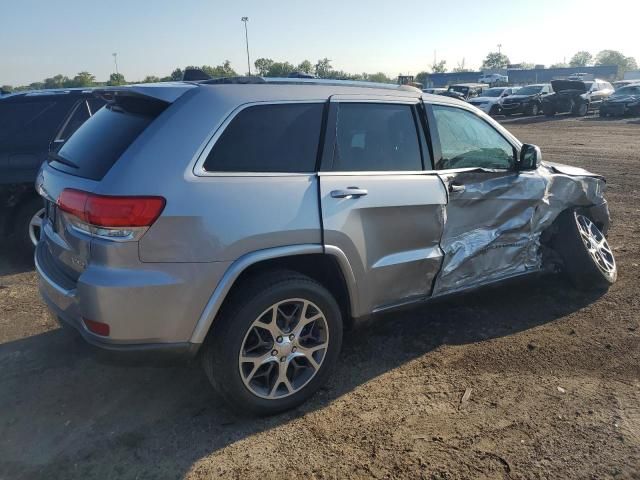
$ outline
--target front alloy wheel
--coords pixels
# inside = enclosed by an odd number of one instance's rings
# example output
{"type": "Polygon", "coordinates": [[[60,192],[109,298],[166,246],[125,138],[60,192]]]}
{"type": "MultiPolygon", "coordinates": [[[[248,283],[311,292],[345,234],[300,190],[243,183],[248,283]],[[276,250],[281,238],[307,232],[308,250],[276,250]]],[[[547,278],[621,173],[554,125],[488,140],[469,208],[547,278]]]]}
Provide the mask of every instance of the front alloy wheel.
{"type": "Polygon", "coordinates": [[[575,212],[575,219],[578,231],[585,247],[596,265],[607,277],[615,277],[617,270],[613,253],[604,235],[590,219],[584,215],[575,212]]]}
{"type": "Polygon", "coordinates": [[[281,398],[294,394],[308,384],[322,366],[329,344],[329,332],[325,316],[318,306],[308,300],[292,298],[274,304],[264,311],[251,325],[244,339],[239,356],[239,368],[244,385],[256,396],[269,399],[281,398]]]}

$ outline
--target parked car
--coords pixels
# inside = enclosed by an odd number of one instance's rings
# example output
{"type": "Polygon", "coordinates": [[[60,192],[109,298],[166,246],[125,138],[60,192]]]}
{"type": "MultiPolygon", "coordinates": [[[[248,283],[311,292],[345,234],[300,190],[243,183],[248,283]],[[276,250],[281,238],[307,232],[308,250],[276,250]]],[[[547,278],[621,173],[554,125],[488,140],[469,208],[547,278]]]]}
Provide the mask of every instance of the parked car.
{"type": "Polygon", "coordinates": [[[50,145],[55,149],[59,147],[79,126],[105,103],[94,97],[89,90],[75,89],[65,90],[49,90],[12,94],[0,100],[0,206],[0,237],[3,243],[11,243],[23,252],[32,252],[39,237],[40,224],[44,211],[42,200],[33,187],[39,167],[47,156],[50,145]]]}
{"type": "Polygon", "coordinates": [[[551,84],[535,84],[516,89],[510,97],[502,102],[501,114],[508,115],[521,113],[528,115],[538,115],[542,110],[542,100],[551,93],[551,84]]]}
{"type": "Polygon", "coordinates": [[[609,222],[603,177],[578,168],[542,162],[539,147],[523,144],[496,122],[467,103],[442,96],[425,95],[413,87],[322,80],[254,79],[239,84],[232,78],[207,82],[113,87],[98,92],[110,102],[85,123],[40,170],[36,185],[46,203],[46,217],[35,257],[42,296],[60,321],[77,329],[87,342],[119,354],[134,352],[198,355],[212,384],[230,404],[244,413],[271,414],[296,406],[313,394],[327,379],[339,356],[344,326],[351,321],[532,273],[562,269],[579,287],[606,288],[617,279],[615,260],[605,237],[609,222]]]}
{"type": "Polygon", "coordinates": [[[618,89],[600,105],[599,115],[603,117],[612,116],[623,116],[627,114],[636,115],[640,115],[640,83],[627,86],[618,89]]]}
{"type": "Polygon", "coordinates": [[[426,88],[422,89],[423,93],[433,94],[438,95],[443,93],[447,91],[447,88],[441,88],[438,87],[434,88],[426,88]]]}
{"type": "Polygon", "coordinates": [[[635,79],[637,80],[622,80],[613,82],[612,85],[614,88],[616,90],[620,88],[638,83],[640,83],[640,79],[635,79]]]}
{"type": "Polygon", "coordinates": [[[557,113],[569,113],[580,116],[584,116],[591,110],[597,110],[602,102],[614,92],[613,86],[610,83],[603,80],[597,79],[593,81],[571,80],[554,80],[551,82],[554,93],[545,97],[542,103],[544,114],[551,117],[557,113]]]}
{"type": "Polygon", "coordinates": [[[568,76],[567,80],[574,81],[594,80],[593,79],[593,74],[582,72],[584,73],[574,73],[568,76]]]}
{"type": "Polygon", "coordinates": [[[487,114],[494,115],[500,113],[503,100],[513,93],[513,89],[509,87],[494,87],[486,90],[478,97],[469,100],[470,104],[478,108],[487,114]]]}
{"type": "Polygon", "coordinates": [[[508,83],[508,76],[495,73],[490,74],[486,74],[478,79],[478,83],[482,83],[492,85],[496,83],[508,83]]]}
{"type": "Polygon", "coordinates": [[[473,83],[463,83],[449,86],[447,90],[439,95],[447,96],[456,99],[468,101],[469,99],[481,96],[485,90],[489,88],[486,84],[473,83]]]}

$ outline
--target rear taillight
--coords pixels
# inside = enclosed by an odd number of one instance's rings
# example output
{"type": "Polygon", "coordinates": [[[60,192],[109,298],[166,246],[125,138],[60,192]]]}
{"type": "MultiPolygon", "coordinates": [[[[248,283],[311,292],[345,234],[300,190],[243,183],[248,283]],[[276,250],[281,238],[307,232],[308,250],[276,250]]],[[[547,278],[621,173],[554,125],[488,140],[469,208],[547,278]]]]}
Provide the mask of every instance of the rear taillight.
{"type": "Polygon", "coordinates": [[[64,189],[60,195],[57,202],[58,208],[71,216],[72,225],[86,233],[112,239],[133,239],[137,237],[156,221],[163,210],[166,202],[164,198],[153,196],[104,196],[73,189],[64,189]]]}

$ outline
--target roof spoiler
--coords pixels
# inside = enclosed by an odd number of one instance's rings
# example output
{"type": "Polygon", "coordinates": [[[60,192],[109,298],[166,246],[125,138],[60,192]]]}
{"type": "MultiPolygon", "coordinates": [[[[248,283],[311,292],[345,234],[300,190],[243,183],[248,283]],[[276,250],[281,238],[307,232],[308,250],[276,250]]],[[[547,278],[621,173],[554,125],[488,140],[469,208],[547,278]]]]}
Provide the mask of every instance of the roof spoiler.
{"type": "Polygon", "coordinates": [[[209,80],[213,78],[210,76],[201,69],[197,68],[186,68],[183,74],[183,81],[200,81],[209,80]]]}

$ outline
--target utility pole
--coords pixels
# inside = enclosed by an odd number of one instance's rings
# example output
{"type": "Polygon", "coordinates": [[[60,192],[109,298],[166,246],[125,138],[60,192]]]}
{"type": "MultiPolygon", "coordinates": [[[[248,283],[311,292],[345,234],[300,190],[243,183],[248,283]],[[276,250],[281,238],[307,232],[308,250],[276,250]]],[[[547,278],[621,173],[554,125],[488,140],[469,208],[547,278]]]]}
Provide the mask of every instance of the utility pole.
{"type": "Polygon", "coordinates": [[[247,23],[250,17],[244,16],[240,18],[243,23],[244,23],[245,33],[246,48],[247,58],[248,71],[248,75],[251,76],[250,58],[249,51],[249,50],[247,23]]]}
{"type": "Polygon", "coordinates": [[[113,58],[114,56],[115,72],[117,76],[119,72],[118,73],[117,55],[117,53],[112,53],[113,58]]]}
{"type": "Polygon", "coordinates": [[[501,50],[502,44],[500,43],[497,45],[498,49],[498,53],[501,54],[501,50]]]}

